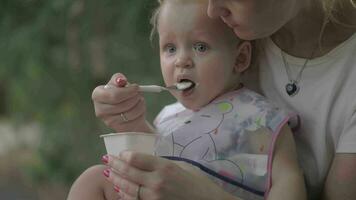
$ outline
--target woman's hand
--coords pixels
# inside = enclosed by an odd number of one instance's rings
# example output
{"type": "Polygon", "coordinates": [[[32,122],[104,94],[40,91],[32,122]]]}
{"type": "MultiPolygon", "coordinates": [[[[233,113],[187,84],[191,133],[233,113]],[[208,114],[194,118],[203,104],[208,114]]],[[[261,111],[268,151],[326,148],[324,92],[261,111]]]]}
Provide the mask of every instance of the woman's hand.
{"type": "Polygon", "coordinates": [[[95,88],[92,94],[92,99],[94,103],[95,112],[96,116],[103,120],[106,125],[112,128],[118,132],[131,131],[152,132],[152,130],[146,121],[145,116],[146,109],[145,102],[143,96],[139,92],[139,88],[137,84],[128,84],[127,80],[125,76],[119,73],[113,75],[110,81],[104,86],[99,86],[95,88]]]}
{"type": "Polygon", "coordinates": [[[119,157],[109,156],[104,156],[103,161],[111,168],[106,170],[104,173],[108,180],[121,190],[119,193],[123,200],[139,199],[142,200],[190,200],[207,200],[211,199],[213,200],[236,199],[224,191],[207,177],[194,167],[184,163],[179,162],[177,163],[163,158],[141,153],[126,151],[119,155],[119,157]]]}

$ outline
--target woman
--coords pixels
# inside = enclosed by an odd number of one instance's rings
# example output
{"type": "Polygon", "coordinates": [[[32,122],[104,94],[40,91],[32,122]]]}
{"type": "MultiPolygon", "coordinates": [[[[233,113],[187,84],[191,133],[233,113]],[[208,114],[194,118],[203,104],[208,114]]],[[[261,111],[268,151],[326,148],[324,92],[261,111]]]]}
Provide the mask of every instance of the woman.
{"type": "MultiPolygon", "coordinates": [[[[299,158],[307,182],[309,199],[356,199],[356,173],[354,169],[356,165],[356,98],[356,92],[354,88],[356,84],[356,34],[356,15],[355,2],[350,0],[267,0],[209,0],[208,15],[213,18],[220,18],[233,29],[237,37],[248,40],[267,38],[257,42],[257,46],[260,51],[258,58],[260,88],[267,97],[288,109],[297,111],[302,118],[295,129],[299,132],[295,135],[299,158]]],[[[190,199],[231,199],[231,197],[214,184],[202,176],[195,175],[194,170],[186,166],[180,166],[165,159],[132,152],[126,152],[117,159],[112,157],[104,159],[107,165],[126,175],[120,178],[120,190],[124,190],[129,193],[136,193],[138,198],[145,199],[190,199]]],[[[97,115],[112,127],[123,118],[121,111],[118,115],[107,114],[108,107],[97,101],[102,94],[94,90],[93,97],[97,115]]],[[[140,118],[145,111],[129,110],[124,115],[140,118]]],[[[135,118],[125,123],[127,127],[135,127],[135,118]]],[[[102,169],[92,168],[85,173],[96,173],[102,169]]],[[[78,181],[87,181],[79,178],[78,181]]]]}
{"type": "Polygon", "coordinates": [[[237,36],[249,40],[270,37],[256,43],[261,50],[258,60],[260,68],[259,78],[261,90],[269,99],[296,111],[300,114],[301,120],[299,133],[295,135],[300,163],[304,171],[308,191],[309,199],[356,199],[356,171],[352,170],[356,165],[356,115],[355,110],[356,62],[355,58],[356,52],[356,10],[355,1],[349,0],[321,0],[317,1],[307,0],[268,0],[262,1],[252,0],[248,1],[226,0],[209,0],[208,15],[213,18],[220,17],[232,28],[237,36]]]}

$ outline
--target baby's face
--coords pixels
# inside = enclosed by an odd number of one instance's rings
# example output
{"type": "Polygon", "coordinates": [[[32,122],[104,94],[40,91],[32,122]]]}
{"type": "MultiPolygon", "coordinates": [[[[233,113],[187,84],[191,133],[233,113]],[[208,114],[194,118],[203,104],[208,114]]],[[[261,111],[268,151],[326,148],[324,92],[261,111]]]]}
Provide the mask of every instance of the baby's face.
{"type": "Polygon", "coordinates": [[[226,26],[220,19],[212,19],[207,16],[207,1],[178,1],[167,1],[162,10],[158,22],[161,68],[164,79],[166,85],[169,86],[182,81],[190,81],[194,83],[192,87],[182,92],[174,91],[171,93],[186,107],[193,110],[200,109],[221,94],[231,90],[239,84],[238,73],[235,69],[237,58],[238,40],[231,29],[226,26]]]}

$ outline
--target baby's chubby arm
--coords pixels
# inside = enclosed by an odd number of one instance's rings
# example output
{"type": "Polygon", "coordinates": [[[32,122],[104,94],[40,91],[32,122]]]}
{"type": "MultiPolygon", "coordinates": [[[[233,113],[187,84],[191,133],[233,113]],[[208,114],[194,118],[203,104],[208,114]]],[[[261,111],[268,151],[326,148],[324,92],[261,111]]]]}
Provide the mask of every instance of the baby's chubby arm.
{"type": "Polygon", "coordinates": [[[96,116],[102,120],[108,126],[113,129],[117,132],[145,132],[152,133],[154,132],[152,127],[147,121],[145,117],[146,109],[145,101],[142,95],[139,91],[139,88],[137,84],[128,84],[126,77],[120,73],[115,73],[111,78],[109,82],[104,86],[102,85],[95,88],[92,94],[92,99],[94,104],[95,112],[96,116]]]}
{"type": "Polygon", "coordinates": [[[306,199],[306,192],[303,175],[297,161],[297,156],[295,144],[290,128],[286,124],[282,129],[280,135],[277,139],[273,157],[272,168],[272,185],[267,200],[282,200],[286,199],[291,200],[301,200],[306,199]]]}

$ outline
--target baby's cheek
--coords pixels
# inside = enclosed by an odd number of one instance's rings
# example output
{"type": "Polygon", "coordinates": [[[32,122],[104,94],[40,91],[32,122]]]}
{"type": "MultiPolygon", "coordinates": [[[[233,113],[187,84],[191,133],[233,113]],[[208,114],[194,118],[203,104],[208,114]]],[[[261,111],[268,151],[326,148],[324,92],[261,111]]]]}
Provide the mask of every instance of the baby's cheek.
{"type": "Polygon", "coordinates": [[[174,75],[172,70],[167,68],[164,68],[163,66],[162,70],[162,74],[164,81],[167,87],[168,86],[169,86],[173,84],[174,83],[174,79],[173,75],[174,75]]]}

